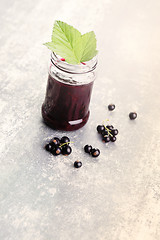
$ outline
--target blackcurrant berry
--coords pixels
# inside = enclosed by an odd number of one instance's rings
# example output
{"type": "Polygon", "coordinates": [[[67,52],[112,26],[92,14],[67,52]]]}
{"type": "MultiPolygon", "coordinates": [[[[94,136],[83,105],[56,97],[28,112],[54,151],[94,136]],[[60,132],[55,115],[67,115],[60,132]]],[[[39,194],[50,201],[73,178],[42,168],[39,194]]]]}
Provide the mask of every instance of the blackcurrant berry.
{"type": "Polygon", "coordinates": [[[116,141],[116,137],[114,136],[109,138],[111,139],[110,140],[111,142],[115,142],[116,141]]]}
{"type": "Polygon", "coordinates": [[[105,126],[103,125],[98,125],[97,128],[98,133],[102,133],[105,129],[105,126]]]}
{"type": "Polygon", "coordinates": [[[110,136],[103,136],[102,141],[106,143],[109,142],[110,142],[110,136]]]}
{"type": "Polygon", "coordinates": [[[92,149],[92,152],[91,153],[93,157],[98,157],[100,154],[100,150],[98,149],[92,149]]]}
{"type": "Polygon", "coordinates": [[[136,119],[137,117],[137,113],[135,112],[130,112],[129,114],[129,118],[132,120],[136,119]]]}
{"type": "Polygon", "coordinates": [[[50,141],[53,142],[55,146],[59,145],[60,143],[60,139],[56,137],[55,137],[50,141]]]}
{"type": "Polygon", "coordinates": [[[112,111],[115,109],[115,105],[113,104],[109,104],[108,107],[109,110],[112,111]]]}
{"type": "Polygon", "coordinates": [[[45,149],[50,152],[55,148],[54,144],[50,143],[48,143],[47,145],[46,143],[45,149]]]}
{"type": "Polygon", "coordinates": [[[109,134],[110,130],[109,132],[106,128],[102,133],[102,136],[109,136],[109,134]]]}
{"type": "Polygon", "coordinates": [[[74,164],[75,169],[76,168],[80,168],[82,166],[82,162],[78,161],[75,161],[74,164]]]}
{"type": "Polygon", "coordinates": [[[116,129],[112,129],[111,132],[112,135],[114,136],[118,134],[118,130],[116,129]]]}
{"type": "Polygon", "coordinates": [[[61,150],[62,151],[60,147],[58,145],[56,148],[52,150],[52,154],[56,156],[61,154],[61,150]]]}
{"type": "Polygon", "coordinates": [[[65,143],[69,144],[70,140],[67,136],[63,136],[60,141],[62,145],[64,143],[65,143]]]}
{"type": "Polygon", "coordinates": [[[114,127],[111,125],[107,125],[106,128],[110,130],[112,130],[114,127]]]}
{"type": "Polygon", "coordinates": [[[91,153],[92,147],[91,145],[85,145],[84,150],[86,153],[91,153]]]}
{"type": "Polygon", "coordinates": [[[67,155],[71,154],[72,150],[72,148],[68,145],[64,145],[63,147],[62,145],[62,150],[61,150],[63,155],[67,155]]]}

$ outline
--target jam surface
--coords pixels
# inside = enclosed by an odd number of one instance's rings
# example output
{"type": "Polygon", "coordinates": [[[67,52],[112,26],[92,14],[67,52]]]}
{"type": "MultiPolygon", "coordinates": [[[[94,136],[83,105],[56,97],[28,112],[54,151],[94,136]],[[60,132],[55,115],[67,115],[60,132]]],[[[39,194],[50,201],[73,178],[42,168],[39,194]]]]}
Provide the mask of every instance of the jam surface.
{"type": "Polygon", "coordinates": [[[61,82],[55,79],[49,74],[45,100],[42,106],[42,115],[45,123],[51,127],[55,129],[70,131],[78,129],[83,126],[84,126],[88,119],[89,115],[89,106],[90,100],[93,84],[93,82],[87,84],[77,85],[76,84],[72,85],[68,83],[61,82]]]}

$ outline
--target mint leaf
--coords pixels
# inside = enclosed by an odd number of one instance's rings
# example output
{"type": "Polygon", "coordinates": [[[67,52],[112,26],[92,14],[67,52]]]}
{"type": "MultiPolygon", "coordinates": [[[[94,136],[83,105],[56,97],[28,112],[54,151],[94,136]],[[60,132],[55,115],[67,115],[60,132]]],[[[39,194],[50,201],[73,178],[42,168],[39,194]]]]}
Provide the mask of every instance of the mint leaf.
{"type": "Polygon", "coordinates": [[[72,26],[60,21],[55,21],[53,29],[52,37],[52,41],[50,42],[45,43],[44,45],[46,45],[49,49],[62,57],[64,57],[66,61],[67,62],[71,64],[78,64],[81,62],[89,61],[90,60],[97,54],[96,45],[96,38],[94,32],[92,31],[83,35],[76,29],[72,26]]]}

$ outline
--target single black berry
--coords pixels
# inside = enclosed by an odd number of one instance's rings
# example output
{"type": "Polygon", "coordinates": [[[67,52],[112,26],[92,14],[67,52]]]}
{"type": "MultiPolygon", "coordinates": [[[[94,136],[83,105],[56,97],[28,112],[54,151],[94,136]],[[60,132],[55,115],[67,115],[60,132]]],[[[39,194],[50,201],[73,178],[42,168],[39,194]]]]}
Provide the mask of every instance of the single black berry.
{"type": "Polygon", "coordinates": [[[92,149],[92,152],[91,153],[93,157],[98,157],[100,154],[100,150],[98,149],[92,149]]]}
{"type": "Polygon", "coordinates": [[[109,136],[109,134],[110,130],[109,132],[106,128],[102,133],[102,136],[109,136]]]}
{"type": "Polygon", "coordinates": [[[132,120],[136,119],[137,117],[137,113],[135,112],[130,112],[129,114],[129,118],[132,120]]]}
{"type": "Polygon", "coordinates": [[[52,154],[56,156],[61,154],[61,150],[62,151],[60,147],[58,145],[56,148],[52,150],[52,154]]]}
{"type": "Polygon", "coordinates": [[[112,130],[114,127],[111,125],[107,125],[106,128],[110,130],[112,130]]]}
{"type": "Polygon", "coordinates": [[[72,149],[69,145],[65,144],[67,145],[62,146],[62,150],[61,150],[63,155],[67,155],[71,154],[72,150],[72,149]]]}
{"type": "Polygon", "coordinates": [[[54,144],[50,143],[48,143],[47,145],[46,143],[45,149],[50,152],[53,152],[51,151],[55,148],[54,144]]]}
{"type": "Polygon", "coordinates": [[[64,143],[65,143],[69,144],[70,140],[67,136],[63,136],[60,141],[62,145],[64,143]]]}
{"type": "Polygon", "coordinates": [[[55,146],[59,145],[60,143],[60,139],[56,137],[55,137],[50,141],[53,142],[55,146]]]}
{"type": "Polygon", "coordinates": [[[80,161],[75,161],[74,164],[75,169],[76,168],[80,168],[82,166],[82,162],[80,161]]]}
{"type": "Polygon", "coordinates": [[[114,136],[112,137],[111,135],[110,140],[111,142],[115,142],[116,141],[116,137],[114,136]]]}
{"type": "Polygon", "coordinates": [[[114,136],[118,134],[118,130],[116,129],[112,129],[111,132],[112,135],[114,136]]]}
{"type": "Polygon", "coordinates": [[[115,105],[113,104],[109,104],[108,107],[109,110],[112,111],[115,109],[115,105]]]}
{"type": "Polygon", "coordinates": [[[98,125],[97,128],[98,133],[102,133],[105,129],[105,126],[103,125],[98,125]]]}
{"type": "Polygon", "coordinates": [[[109,142],[110,142],[110,136],[103,136],[102,141],[106,143],[109,142]]]}
{"type": "Polygon", "coordinates": [[[84,150],[86,153],[91,153],[92,147],[91,145],[85,145],[84,150]]]}

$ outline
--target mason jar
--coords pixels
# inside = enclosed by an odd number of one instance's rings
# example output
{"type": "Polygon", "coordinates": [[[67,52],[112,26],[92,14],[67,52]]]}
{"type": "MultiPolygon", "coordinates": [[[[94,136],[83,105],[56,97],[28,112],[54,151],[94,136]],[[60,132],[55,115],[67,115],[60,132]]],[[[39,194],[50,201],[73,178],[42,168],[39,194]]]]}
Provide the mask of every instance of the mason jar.
{"type": "Polygon", "coordinates": [[[55,53],[52,53],[51,56],[49,68],[48,83],[47,82],[46,94],[44,102],[42,106],[42,116],[45,123],[54,129],[70,131],[78,129],[85,125],[89,117],[89,105],[91,97],[92,89],[95,78],[95,71],[97,63],[96,57],[86,63],[82,63],[78,65],[73,65],[59,59],[55,53]]]}

